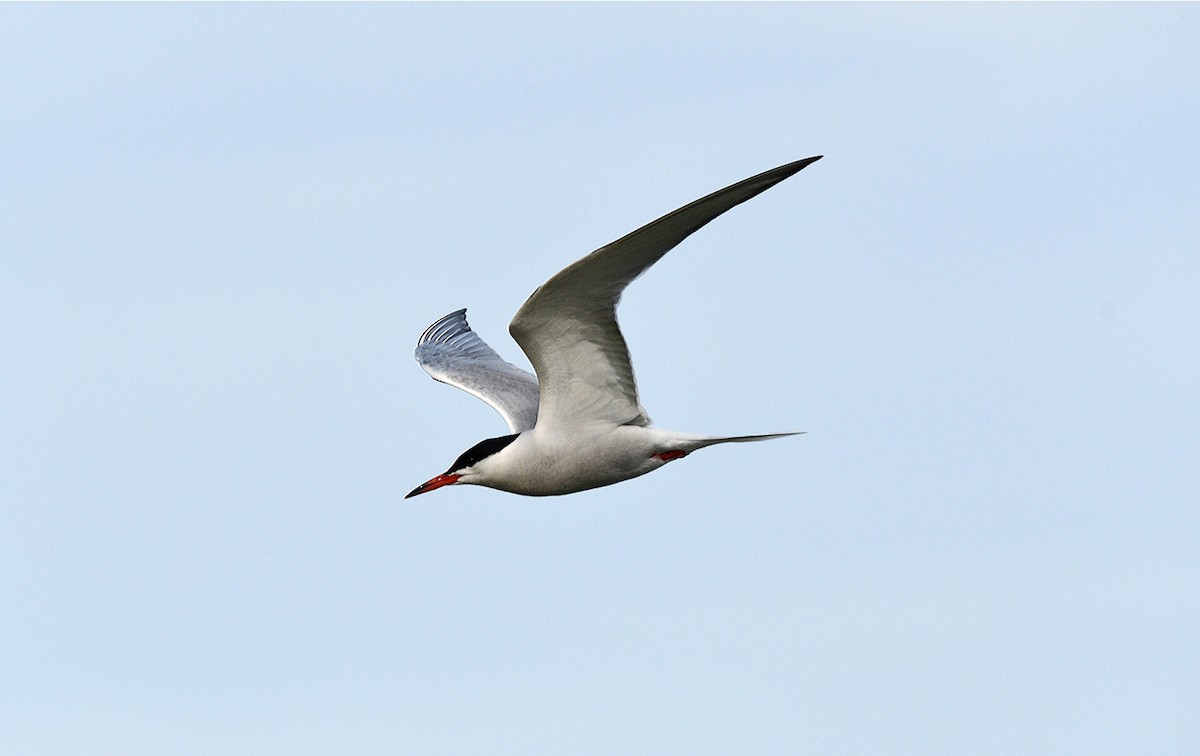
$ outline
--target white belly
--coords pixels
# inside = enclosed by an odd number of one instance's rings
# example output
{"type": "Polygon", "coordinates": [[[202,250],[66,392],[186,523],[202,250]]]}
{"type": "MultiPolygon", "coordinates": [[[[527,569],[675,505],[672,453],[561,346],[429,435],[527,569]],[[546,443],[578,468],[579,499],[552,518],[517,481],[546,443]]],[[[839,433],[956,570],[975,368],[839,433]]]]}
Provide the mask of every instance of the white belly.
{"type": "Polygon", "coordinates": [[[653,455],[665,451],[670,445],[668,437],[673,435],[655,429],[636,426],[607,426],[590,432],[580,430],[567,435],[535,430],[523,435],[497,455],[498,464],[480,484],[514,493],[536,496],[565,494],[609,485],[648,473],[666,463],[653,455]]]}

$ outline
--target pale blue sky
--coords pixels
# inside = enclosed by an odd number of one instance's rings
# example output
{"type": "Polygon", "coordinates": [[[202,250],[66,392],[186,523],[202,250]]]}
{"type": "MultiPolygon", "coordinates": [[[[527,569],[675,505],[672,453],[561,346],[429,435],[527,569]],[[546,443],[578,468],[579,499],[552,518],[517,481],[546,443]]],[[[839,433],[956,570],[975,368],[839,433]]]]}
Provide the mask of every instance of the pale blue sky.
{"type": "Polygon", "coordinates": [[[1200,743],[1200,98],[1199,5],[2,5],[0,14],[0,751],[7,753],[1196,753],[1200,743]],[[410,356],[417,335],[433,319],[464,305],[477,331],[511,361],[524,362],[505,326],[535,285],[577,257],[680,205],[759,171],[815,153],[825,159],[705,228],[630,288],[620,313],[649,413],[666,428],[726,434],[808,430],[801,438],[709,449],[633,482],[564,498],[526,499],[466,486],[403,502],[405,493],[504,424],[482,403],[427,379],[410,356]]]}

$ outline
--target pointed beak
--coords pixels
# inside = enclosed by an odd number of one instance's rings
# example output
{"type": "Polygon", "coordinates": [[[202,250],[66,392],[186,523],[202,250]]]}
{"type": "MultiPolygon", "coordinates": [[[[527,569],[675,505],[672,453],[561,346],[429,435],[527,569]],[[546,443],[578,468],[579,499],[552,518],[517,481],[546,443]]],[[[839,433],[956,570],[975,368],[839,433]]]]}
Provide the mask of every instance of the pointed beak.
{"type": "Polygon", "coordinates": [[[456,474],[441,474],[414,489],[403,498],[407,499],[425,493],[432,491],[447,485],[455,484],[461,476],[456,474]]]}

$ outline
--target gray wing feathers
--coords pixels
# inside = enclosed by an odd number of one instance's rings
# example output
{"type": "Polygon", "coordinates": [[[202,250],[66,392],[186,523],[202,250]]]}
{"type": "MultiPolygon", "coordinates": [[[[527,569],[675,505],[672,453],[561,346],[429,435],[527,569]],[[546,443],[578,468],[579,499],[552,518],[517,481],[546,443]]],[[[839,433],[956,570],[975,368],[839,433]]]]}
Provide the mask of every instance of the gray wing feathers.
{"type": "Polygon", "coordinates": [[[465,316],[466,310],[460,309],[445,316],[428,327],[419,339],[414,356],[423,369],[436,380],[461,389],[483,400],[502,416],[514,434],[533,428],[536,421],[540,386],[535,376],[505,361],[475,333],[470,328],[465,316]]]}
{"type": "Polygon", "coordinates": [[[542,386],[540,415],[544,424],[582,415],[611,422],[646,425],[650,422],[640,404],[627,347],[616,322],[615,309],[626,286],[680,242],[723,213],[761,193],[819,159],[820,155],[775,168],[713,193],[672,212],[599,249],[563,269],[535,291],[523,305],[510,324],[510,332],[529,358],[542,386]]]}

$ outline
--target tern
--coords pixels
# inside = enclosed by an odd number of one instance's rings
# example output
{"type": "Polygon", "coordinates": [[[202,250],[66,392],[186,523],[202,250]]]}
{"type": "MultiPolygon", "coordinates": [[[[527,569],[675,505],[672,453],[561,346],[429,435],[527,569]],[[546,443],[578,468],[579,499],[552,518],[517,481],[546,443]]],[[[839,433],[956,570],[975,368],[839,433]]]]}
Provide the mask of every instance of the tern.
{"type": "Polygon", "coordinates": [[[483,440],[460,455],[447,471],[414,488],[405,499],[458,483],[479,485],[517,494],[539,496],[567,494],[617,483],[649,473],[698,449],[717,444],[767,440],[796,434],[786,433],[724,437],[701,436],[655,428],[640,403],[628,349],[614,314],[623,291],[630,283],[684,239],[726,211],[754,197],[821,158],[814,156],[758,174],[686,205],[597,250],[566,267],[535,290],[514,316],[508,329],[533,366],[536,376],[505,361],[468,326],[465,308],[448,314],[428,327],[418,341],[414,358],[431,377],[478,397],[500,413],[511,434],[483,440]]]}

